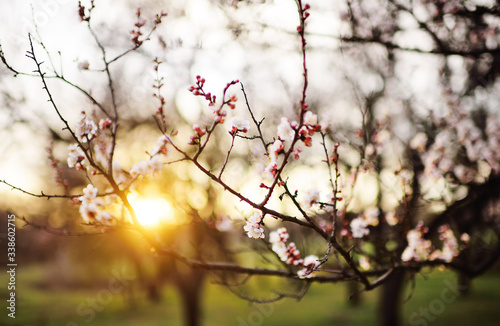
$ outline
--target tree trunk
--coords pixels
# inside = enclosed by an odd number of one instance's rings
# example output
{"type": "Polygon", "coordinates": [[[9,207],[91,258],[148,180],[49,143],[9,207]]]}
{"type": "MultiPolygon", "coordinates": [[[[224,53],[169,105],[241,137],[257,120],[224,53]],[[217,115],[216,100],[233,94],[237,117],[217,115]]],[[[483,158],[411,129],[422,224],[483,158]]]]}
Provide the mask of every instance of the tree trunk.
{"type": "Polygon", "coordinates": [[[185,326],[202,326],[202,294],[204,279],[204,272],[192,270],[189,274],[189,277],[183,279],[182,281],[178,283],[178,287],[182,301],[183,317],[185,326]]]}
{"type": "Polygon", "coordinates": [[[348,282],[347,283],[347,288],[349,300],[348,302],[352,307],[356,307],[360,305],[362,300],[361,295],[361,293],[359,293],[360,287],[358,282],[354,281],[350,281],[348,282]]]}
{"type": "Polygon", "coordinates": [[[458,272],[457,279],[458,283],[457,285],[457,289],[459,292],[461,296],[465,296],[469,295],[471,286],[471,279],[468,277],[463,273],[458,272]]]}
{"type": "Polygon", "coordinates": [[[379,309],[379,326],[396,326],[401,325],[401,313],[402,303],[401,296],[404,283],[405,274],[401,271],[395,271],[385,283],[382,287],[381,292],[380,304],[379,309]]]}

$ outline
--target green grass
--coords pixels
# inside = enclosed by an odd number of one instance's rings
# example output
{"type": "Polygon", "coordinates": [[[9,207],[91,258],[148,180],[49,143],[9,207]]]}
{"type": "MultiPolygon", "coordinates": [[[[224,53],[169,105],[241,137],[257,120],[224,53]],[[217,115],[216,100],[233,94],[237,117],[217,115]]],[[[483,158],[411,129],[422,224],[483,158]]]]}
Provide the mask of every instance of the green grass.
{"type": "MultiPolygon", "coordinates": [[[[113,294],[101,311],[96,311],[93,319],[88,311],[83,314],[76,311],[81,304],[88,309],[87,298],[95,298],[109,287],[107,281],[92,287],[71,289],[39,287],[39,282],[45,275],[42,267],[27,267],[18,271],[16,295],[17,301],[16,320],[8,318],[5,307],[1,309],[0,325],[47,326],[80,326],[131,325],[152,326],[161,325],[182,326],[179,301],[173,287],[163,287],[162,300],[158,305],[149,303],[142,292],[135,288],[132,303],[128,292],[113,294]]],[[[251,305],[238,298],[222,285],[207,284],[204,294],[204,326],[234,325],[238,326],[271,325],[372,325],[376,323],[377,291],[363,294],[361,305],[354,307],[347,302],[348,293],[345,284],[314,284],[304,298],[299,302],[292,299],[286,299],[276,303],[261,305],[251,305]]],[[[471,293],[467,296],[456,296],[447,284],[455,282],[455,274],[451,272],[432,271],[425,279],[421,274],[416,277],[416,288],[411,299],[404,306],[404,325],[497,325],[500,318],[498,303],[500,299],[500,275],[492,272],[474,281],[471,293]]],[[[7,297],[7,275],[0,275],[2,303],[7,297]]],[[[409,284],[405,292],[406,298],[411,291],[409,284]]],[[[274,284],[272,280],[267,284],[270,290],[274,284]]]]}

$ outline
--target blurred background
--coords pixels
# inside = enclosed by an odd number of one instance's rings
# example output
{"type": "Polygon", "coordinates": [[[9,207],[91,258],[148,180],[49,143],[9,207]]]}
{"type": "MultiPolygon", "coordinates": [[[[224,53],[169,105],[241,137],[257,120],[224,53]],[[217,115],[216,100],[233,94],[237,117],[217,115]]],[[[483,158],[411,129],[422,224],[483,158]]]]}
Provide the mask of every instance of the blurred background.
{"type": "MultiPolygon", "coordinates": [[[[434,132],[452,111],[478,118],[490,116],[498,120],[500,58],[499,7],[494,1],[421,1],[402,3],[394,1],[312,1],[307,29],[309,82],[308,104],[340,145],[346,186],[353,166],[363,166],[358,177],[363,185],[345,192],[355,194],[348,210],[356,214],[374,205],[388,212],[397,208],[403,191],[393,186],[399,181],[385,173],[415,165],[405,146],[419,131],[434,132]],[[379,167],[373,170],[364,163],[370,156],[370,145],[375,145],[379,167]],[[391,132],[384,148],[376,133],[384,128],[391,132]],[[383,188],[376,180],[383,175],[383,188]]],[[[82,226],[77,206],[67,199],[39,199],[0,183],[1,252],[6,253],[7,214],[15,214],[36,227],[17,220],[17,311],[15,320],[0,314],[0,325],[188,325],[191,316],[203,325],[324,325],[339,322],[349,325],[375,324],[379,317],[381,289],[349,298],[356,288],[349,284],[314,284],[302,300],[288,298],[274,303],[250,304],[242,298],[247,295],[265,300],[273,297],[273,291],[301,292],[302,283],[270,278],[249,280],[242,288],[227,285],[239,281],[223,274],[193,271],[173,260],[153,252],[141,236],[128,229],[106,231],[82,226]]],[[[243,82],[252,110],[259,120],[265,117],[263,131],[271,140],[281,116],[295,117],[303,83],[296,3],[292,0],[258,1],[217,0],[112,1],[96,2],[90,23],[111,58],[133,47],[130,31],[134,29],[137,7],[150,29],[156,13],[163,11],[169,14],[144,46],[120,59],[112,67],[121,120],[116,158],[125,171],[147,156],[145,151],[153,146],[160,135],[153,117],[158,101],[153,96],[155,79],[162,76],[168,128],[178,130],[180,139],[189,139],[193,123],[208,124],[212,116],[204,101],[192,96],[188,89],[198,74],[207,79],[206,88],[219,95],[226,83],[237,78],[243,82]],[[153,59],[163,61],[156,74],[153,59]]],[[[252,210],[221,191],[189,164],[179,163],[154,178],[139,181],[131,200],[143,225],[155,230],[172,248],[209,258],[263,266],[270,265],[258,246],[243,236],[242,225],[252,210]]],[[[39,78],[19,75],[0,65],[0,179],[34,194],[79,194],[88,182],[85,176],[67,167],[67,148],[72,140],[48,101],[39,78]]],[[[100,50],[78,12],[78,1],[67,0],[20,1],[0,3],[0,42],[7,62],[17,70],[31,73],[36,66],[25,54],[30,48],[28,32],[33,36],[36,51],[48,75],[57,72],[108,106],[111,101],[100,50]]],[[[493,250],[485,250],[494,257],[488,272],[472,282],[451,271],[425,269],[404,284],[402,294],[403,325],[496,324],[500,314],[496,308],[500,295],[500,272],[493,250]]],[[[258,189],[266,159],[257,141],[239,143],[225,172],[227,181],[249,198],[260,198],[262,190],[258,189]]],[[[430,221],[468,194],[459,175],[422,180],[423,199],[419,204],[418,216],[430,221]]],[[[326,189],[321,147],[306,149],[300,162],[294,162],[289,172],[291,187],[326,189]]],[[[97,111],[88,98],[69,83],[50,77],[47,82],[61,112],[73,126],[81,111],[97,111]]],[[[230,140],[223,129],[202,162],[212,167],[226,154],[230,140]]],[[[291,230],[299,246],[321,252],[321,243],[299,230],[291,230]]],[[[251,120],[238,85],[233,89],[240,101],[229,117],[239,115],[251,120]]],[[[481,163],[474,167],[478,184],[492,175],[491,168],[481,163]]],[[[498,233],[475,229],[490,247],[498,246],[498,233]]],[[[8,273],[0,274],[0,297],[7,297],[8,273]]],[[[289,204],[274,198],[271,207],[295,214],[289,204]]],[[[7,255],[0,254],[0,262],[5,267],[7,255]]],[[[265,225],[272,229],[281,225],[271,222],[265,225]]],[[[91,2],[81,1],[88,9],[91,2]]]]}

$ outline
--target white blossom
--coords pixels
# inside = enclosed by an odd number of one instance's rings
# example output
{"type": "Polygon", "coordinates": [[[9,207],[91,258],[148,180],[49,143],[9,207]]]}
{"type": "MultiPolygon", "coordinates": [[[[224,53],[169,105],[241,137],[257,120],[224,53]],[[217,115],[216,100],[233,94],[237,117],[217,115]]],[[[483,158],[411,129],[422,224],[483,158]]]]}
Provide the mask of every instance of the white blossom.
{"type": "Polygon", "coordinates": [[[274,180],[276,173],[277,166],[276,162],[270,162],[266,167],[264,170],[264,177],[268,180],[274,180]]]}
{"type": "Polygon", "coordinates": [[[276,230],[277,231],[270,232],[269,237],[269,241],[272,245],[272,250],[279,256],[282,261],[286,261],[288,258],[288,253],[286,243],[288,241],[289,237],[288,233],[286,229],[286,228],[283,227],[276,230]]]}
{"type": "Polygon", "coordinates": [[[93,221],[97,221],[105,224],[109,224],[113,218],[111,214],[104,210],[105,206],[104,200],[100,197],[97,197],[98,189],[91,184],[90,184],[85,188],[83,190],[83,196],[80,196],[79,199],[81,203],[79,211],[85,223],[89,223],[93,221]]]}
{"type": "Polygon", "coordinates": [[[246,232],[248,237],[256,239],[263,238],[265,237],[264,233],[264,229],[261,227],[260,223],[262,219],[262,216],[257,212],[256,211],[253,215],[248,218],[245,227],[244,225],[244,229],[246,232]]]}
{"type": "Polygon", "coordinates": [[[167,145],[170,141],[170,138],[166,135],[161,135],[158,139],[156,143],[151,152],[151,155],[154,156],[159,155],[163,155],[168,156],[169,152],[167,146],[167,145]]]}
{"type": "Polygon", "coordinates": [[[357,217],[351,221],[350,225],[353,237],[356,238],[363,238],[364,236],[369,234],[369,229],[366,227],[368,226],[366,222],[363,218],[359,217],[357,217]]]}
{"type": "Polygon", "coordinates": [[[272,250],[279,256],[282,261],[286,261],[288,257],[287,248],[286,244],[284,242],[278,241],[278,242],[272,244],[272,250]]]}
{"type": "Polygon", "coordinates": [[[249,121],[246,120],[241,117],[237,116],[232,118],[229,122],[229,132],[232,133],[239,131],[245,133],[250,129],[250,125],[249,121]]]}
{"type": "Polygon", "coordinates": [[[458,244],[457,240],[453,232],[448,225],[443,225],[437,230],[440,234],[440,238],[443,242],[443,246],[442,250],[436,250],[430,255],[429,259],[434,260],[439,259],[447,262],[451,262],[459,253],[458,244]]]}
{"type": "Polygon", "coordinates": [[[303,119],[306,126],[313,126],[317,124],[318,122],[318,120],[317,115],[310,111],[307,111],[304,115],[303,119]]]}
{"type": "Polygon", "coordinates": [[[130,171],[130,175],[135,178],[142,175],[153,174],[155,174],[161,171],[163,164],[161,160],[161,156],[157,155],[156,155],[152,157],[147,161],[140,161],[133,166],[130,171]]]}
{"type": "Polygon", "coordinates": [[[426,134],[422,132],[418,132],[410,141],[410,148],[411,148],[420,152],[421,152],[425,151],[426,143],[427,145],[428,138],[426,134]]]}
{"type": "Polygon", "coordinates": [[[85,159],[85,155],[83,151],[79,146],[78,144],[72,144],[68,146],[69,152],[67,161],[68,167],[72,168],[76,166],[80,166],[84,163],[85,159]]]}
{"type": "Polygon", "coordinates": [[[302,269],[297,272],[297,276],[302,279],[305,278],[310,278],[315,276],[315,272],[314,270],[318,265],[319,267],[319,260],[317,256],[313,255],[310,255],[305,258],[304,257],[303,265],[303,269],[302,269]]]}
{"type": "Polygon", "coordinates": [[[94,139],[97,135],[98,128],[97,126],[93,120],[88,119],[84,111],[82,111],[80,116],[80,120],[78,124],[76,125],[75,134],[80,142],[85,143],[89,140],[94,139]]]}
{"type": "Polygon", "coordinates": [[[148,162],[143,160],[144,161],[140,161],[133,166],[130,171],[130,175],[135,178],[136,177],[147,174],[148,168],[148,162]]]}
{"type": "Polygon", "coordinates": [[[284,146],[281,140],[277,139],[272,144],[268,146],[269,157],[271,161],[272,162],[276,162],[279,154],[284,148],[284,146]]]}
{"type": "Polygon", "coordinates": [[[147,173],[150,173],[155,174],[159,172],[161,172],[163,164],[163,163],[160,156],[156,155],[157,156],[153,156],[150,160],[147,161],[147,173]]]}
{"type": "Polygon", "coordinates": [[[300,265],[304,262],[302,261],[304,260],[300,259],[300,252],[297,248],[294,242],[290,242],[292,243],[289,243],[287,249],[287,253],[288,257],[287,258],[286,263],[290,265],[296,265],[294,266],[300,265]]]}
{"type": "Polygon", "coordinates": [[[292,128],[289,121],[285,118],[283,116],[280,123],[277,128],[277,133],[278,137],[282,140],[286,140],[293,141],[295,135],[295,131],[292,128]]]}
{"type": "Polygon", "coordinates": [[[318,190],[313,188],[306,191],[303,197],[303,201],[306,206],[306,207],[311,208],[315,202],[319,201],[319,192],[318,190]]]}
{"type": "Polygon", "coordinates": [[[428,259],[430,254],[431,246],[431,240],[426,240],[422,238],[423,234],[420,230],[413,229],[407,232],[407,237],[408,245],[405,249],[402,255],[401,259],[406,262],[411,260],[420,261],[428,259]]]}
{"type": "Polygon", "coordinates": [[[97,198],[96,197],[98,193],[98,189],[93,186],[92,184],[88,184],[86,188],[83,189],[83,196],[80,196],[79,199],[82,202],[88,202],[95,198],[97,198]]]}
{"type": "Polygon", "coordinates": [[[82,200],[82,203],[79,209],[79,212],[83,219],[85,223],[90,223],[90,221],[96,217],[98,212],[98,207],[94,204],[90,202],[83,202],[82,200]]]}
{"type": "Polygon", "coordinates": [[[270,243],[274,243],[280,241],[285,243],[288,241],[289,237],[289,235],[286,228],[284,227],[280,227],[282,228],[278,228],[277,230],[270,233],[269,238],[270,243]]]}

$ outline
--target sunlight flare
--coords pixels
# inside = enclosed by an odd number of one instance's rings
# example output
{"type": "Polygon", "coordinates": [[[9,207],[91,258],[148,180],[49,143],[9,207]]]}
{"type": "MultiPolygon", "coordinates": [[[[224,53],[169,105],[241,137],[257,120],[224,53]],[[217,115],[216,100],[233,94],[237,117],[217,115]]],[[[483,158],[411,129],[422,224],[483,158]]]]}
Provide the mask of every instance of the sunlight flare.
{"type": "Polygon", "coordinates": [[[140,224],[146,227],[152,227],[174,222],[175,216],[174,209],[172,205],[169,201],[165,199],[160,197],[144,198],[135,194],[131,194],[127,197],[130,203],[134,209],[138,220],[140,224]]]}

